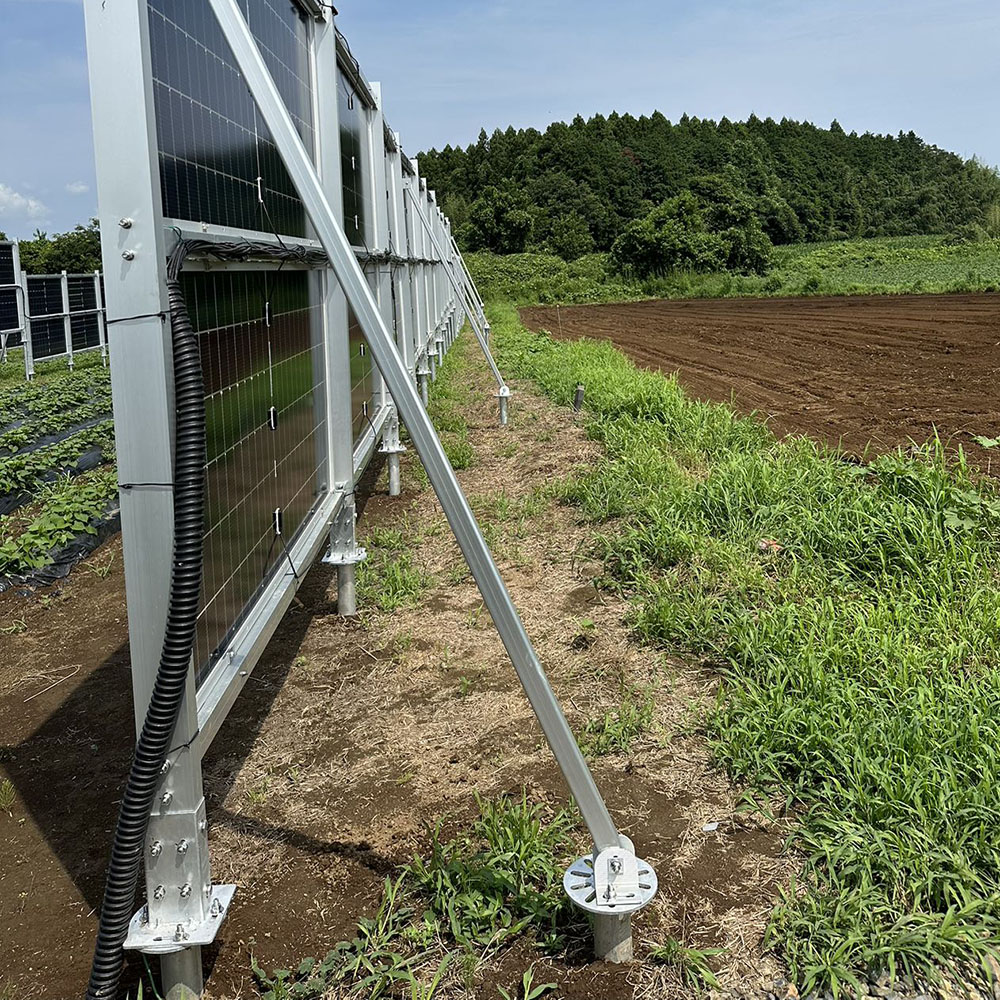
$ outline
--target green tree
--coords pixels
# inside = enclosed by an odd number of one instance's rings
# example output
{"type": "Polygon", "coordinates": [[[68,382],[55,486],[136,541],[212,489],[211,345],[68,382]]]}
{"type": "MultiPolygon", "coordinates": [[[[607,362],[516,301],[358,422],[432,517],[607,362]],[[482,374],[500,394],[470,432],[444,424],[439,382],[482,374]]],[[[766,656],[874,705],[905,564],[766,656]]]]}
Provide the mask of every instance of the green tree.
{"type": "Polygon", "coordinates": [[[500,254],[506,254],[523,252],[533,229],[533,217],[511,184],[507,183],[502,187],[488,186],[472,205],[469,214],[469,221],[462,230],[463,242],[471,251],[488,250],[500,254]]]}
{"type": "Polygon", "coordinates": [[[32,239],[19,242],[21,267],[30,274],[55,274],[65,270],[70,273],[84,273],[100,270],[102,265],[99,228],[96,218],[86,226],[78,225],[70,232],[49,236],[44,232],[36,231],[32,239]]]}
{"type": "Polygon", "coordinates": [[[584,255],[593,252],[595,248],[595,242],[585,219],[576,212],[570,212],[555,219],[552,224],[548,242],[552,251],[567,261],[575,260],[584,255]]]}

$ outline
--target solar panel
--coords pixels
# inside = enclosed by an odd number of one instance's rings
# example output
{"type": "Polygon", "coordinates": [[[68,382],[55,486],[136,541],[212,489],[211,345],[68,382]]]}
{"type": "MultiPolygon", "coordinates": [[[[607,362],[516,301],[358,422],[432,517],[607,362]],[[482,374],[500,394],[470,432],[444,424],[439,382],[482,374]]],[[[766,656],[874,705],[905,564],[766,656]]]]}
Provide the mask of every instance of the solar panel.
{"type": "MultiPolygon", "coordinates": [[[[306,215],[269,133],[243,82],[212,11],[202,0],[149,0],[150,37],[163,212],[166,217],[299,237],[307,236],[306,215]]],[[[307,150],[314,151],[309,43],[311,24],[300,8],[289,0],[242,0],[241,7],[307,150]]]]}
{"type": "Polygon", "coordinates": [[[15,271],[14,258],[14,251],[13,244],[8,242],[0,242],[0,285],[9,285],[16,284],[18,280],[18,276],[15,271]]]}
{"type": "Polygon", "coordinates": [[[363,106],[355,90],[342,73],[338,71],[338,104],[343,192],[344,226],[345,232],[352,245],[360,247],[369,245],[369,209],[365,201],[365,189],[363,168],[364,158],[363,139],[366,127],[363,106]]]}
{"type": "MultiPolygon", "coordinates": [[[[0,289],[0,332],[14,331],[19,329],[19,322],[17,304],[17,292],[14,288],[0,289]]],[[[12,335],[8,340],[8,346],[16,346],[12,335]]]]}
{"type": "Polygon", "coordinates": [[[313,508],[324,487],[324,363],[322,343],[322,304],[312,292],[309,273],[233,271],[182,275],[182,284],[192,322],[199,336],[205,382],[206,424],[208,436],[204,586],[197,641],[197,662],[201,673],[210,667],[221,644],[239,624],[245,610],[275,567],[285,563],[285,547],[313,508]],[[275,511],[281,509],[281,538],[276,535],[275,511]]]}

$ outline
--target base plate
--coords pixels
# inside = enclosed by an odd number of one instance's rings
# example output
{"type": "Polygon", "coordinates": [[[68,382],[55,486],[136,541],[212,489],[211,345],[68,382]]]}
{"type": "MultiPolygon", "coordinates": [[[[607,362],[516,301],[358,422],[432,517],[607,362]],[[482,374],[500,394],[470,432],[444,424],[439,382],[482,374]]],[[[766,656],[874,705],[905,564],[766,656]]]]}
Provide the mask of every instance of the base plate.
{"type": "Polygon", "coordinates": [[[236,889],[235,885],[212,886],[212,896],[209,905],[210,916],[199,925],[178,924],[168,925],[162,922],[153,928],[148,921],[148,908],[144,907],[136,913],[130,922],[128,935],[123,947],[127,950],[135,950],[148,954],[159,955],[176,953],[190,947],[209,945],[213,942],[227,912],[236,889]]]}
{"type": "Polygon", "coordinates": [[[564,889],[572,902],[582,909],[596,915],[623,915],[635,912],[647,905],[655,896],[658,884],[655,872],[650,864],[637,857],[638,875],[638,891],[635,898],[598,901],[595,885],[594,860],[593,856],[586,856],[578,859],[567,869],[563,881],[564,889]]]}

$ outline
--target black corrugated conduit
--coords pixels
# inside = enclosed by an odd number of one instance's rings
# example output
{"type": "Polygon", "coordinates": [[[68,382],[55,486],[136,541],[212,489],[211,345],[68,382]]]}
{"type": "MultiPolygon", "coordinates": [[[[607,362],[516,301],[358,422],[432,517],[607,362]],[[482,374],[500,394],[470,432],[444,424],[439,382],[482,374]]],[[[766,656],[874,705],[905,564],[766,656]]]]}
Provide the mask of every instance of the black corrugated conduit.
{"type": "Polygon", "coordinates": [[[194,643],[201,591],[206,447],[204,392],[199,345],[189,317],[179,283],[179,272],[184,253],[181,249],[170,261],[168,286],[173,355],[175,403],[174,502],[173,558],[166,626],[156,680],[122,800],[115,833],[88,990],[86,1000],[113,1000],[117,992],[123,967],[123,948],[134,906],[136,885],[142,865],[147,828],[155,793],[168,753],[181,706],[194,643]]]}

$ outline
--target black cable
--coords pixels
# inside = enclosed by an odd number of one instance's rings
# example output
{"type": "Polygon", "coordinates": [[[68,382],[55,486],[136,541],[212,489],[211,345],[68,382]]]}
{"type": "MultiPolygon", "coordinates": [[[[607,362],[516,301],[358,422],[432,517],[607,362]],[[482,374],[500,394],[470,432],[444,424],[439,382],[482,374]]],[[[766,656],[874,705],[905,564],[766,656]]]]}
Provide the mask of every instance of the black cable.
{"type": "Polygon", "coordinates": [[[158,671],[118,815],[86,1000],[113,1000],[117,992],[123,964],[123,948],[133,911],[136,889],[153,800],[168,754],[185,690],[195,637],[202,582],[206,443],[204,388],[199,345],[188,314],[178,278],[184,252],[174,252],[167,271],[173,350],[175,417],[174,541],[167,618],[158,671]]]}

